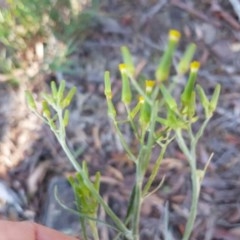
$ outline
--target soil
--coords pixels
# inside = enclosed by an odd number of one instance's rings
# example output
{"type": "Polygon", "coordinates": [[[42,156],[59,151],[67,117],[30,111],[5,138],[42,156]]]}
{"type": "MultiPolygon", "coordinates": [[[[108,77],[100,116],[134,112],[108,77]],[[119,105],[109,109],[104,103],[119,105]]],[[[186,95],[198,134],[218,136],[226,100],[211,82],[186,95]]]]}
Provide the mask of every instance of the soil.
{"type": "MultiPolygon", "coordinates": [[[[19,86],[13,89],[0,74],[0,174],[3,188],[0,184],[0,219],[33,220],[42,223],[52,222],[48,206],[54,198],[51,193],[52,182],[62,181],[68,176],[73,175],[74,171],[50,130],[27,108],[24,97],[24,91],[28,89],[34,92],[34,98],[39,99],[40,91],[48,91],[50,80],[55,79],[58,83],[63,77],[67,82],[67,87],[77,86],[78,93],[71,107],[71,118],[67,133],[69,146],[78,153],[78,159],[87,161],[92,176],[99,169],[102,175],[102,195],[119,216],[124,216],[127,201],[134,179],[134,167],[125,154],[110,120],[107,115],[103,84],[103,75],[105,70],[110,70],[113,87],[114,97],[118,112],[123,112],[119,94],[121,84],[118,72],[118,65],[121,61],[120,47],[124,45],[128,46],[138,67],[151,79],[166,42],[168,30],[172,28],[178,29],[182,34],[181,42],[174,59],[175,64],[189,43],[194,42],[198,46],[195,58],[201,62],[201,69],[198,80],[210,96],[218,82],[222,87],[219,105],[199,145],[198,152],[198,167],[203,168],[212,152],[213,157],[202,185],[197,218],[191,239],[218,240],[240,240],[240,158],[240,102],[240,23],[237,16],[235,6],[226,1],[202,0],[198,1],[164,0],[160,1],[154,0],[110,1],[104,0],[101,4],[101,9],[95,23],[87,33],[83,41],[77,43],[77,47],[68,59],[72,63],[70,72],[59,70],[48,75],[35,75],[34,80],[30,81],[23,74],[19,86]]],[[[188,214],[191,194],[191,186],[187,161],[177,147],[172,144],[163,163],[157,179],[159,181],[165,176],[164,184],[156,193],[147,198],[142,210],[141,239],[163,239],[165,211],[169,213],[169,229],[173,239],[181,239],[188,214]]],[[[70,228],[76,225],[70,223],[78,220],[69,217],[64,226],[50,225],[50,226],[77,236],[79,230],[70,228]]],[[[100,227],[102,239],[112,239],[112,232],[104,226],[100,227]]],[[[124,135],[128,142],[134,146],[130,129],[124,128],[124,135]]],[[[101,219],[108,220],[104,213],[100,211],[101,219]]]]}

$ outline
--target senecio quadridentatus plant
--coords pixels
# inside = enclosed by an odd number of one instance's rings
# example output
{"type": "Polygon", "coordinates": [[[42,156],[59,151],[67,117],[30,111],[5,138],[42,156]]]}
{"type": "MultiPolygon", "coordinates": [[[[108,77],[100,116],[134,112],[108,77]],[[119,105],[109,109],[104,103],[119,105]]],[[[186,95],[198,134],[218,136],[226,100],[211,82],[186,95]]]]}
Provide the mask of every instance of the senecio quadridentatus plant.
{"type": "MultiPolygon", "coordinates": [[[[66,130],[69,120],[69,112],[67,108],[71,102],[76,92],[75,86],[65,93],[65,81],[61,82],[57,88],[56,82],[51,82],[51,94],[43,93],[42,110],[38,110],[35,100],[30,92],[26,92],[27,101],[31,109],[50,127],[76,171],[76,176],[69,179],[71,185],[75,195],[77,209],[82,229],[81,236],[84,240],[88,239],[89,235],[95,240],[100,239],[97,224],[106,224],[116,230],[116,239],[140,240],[140,220],[141,206],[145,198],[157,191],[161,187],[162,181],[154,190],[152,185],[157,175],[168,146],[172,141],[176,142],[188,161],[190,169],[192,189],[190,210],[182,240],[188,240],[194,227],[201,186],[208,164],[202,169],[197,169],[197,144],[214,112],[217,106],[221,86],[217,84],[210,100],[201,86],[196,83],[200,62],[192,61],[196,48],[195,44],[190,44],[176,67],[176,74],[171,77],[172,59],[181,35],[177,30],[170,30],[167,45],[155,72],[154,80],[145,79],[144,87],[138,80],[134,63],[129,50],[125,46],[121,48],[123,62],[119,66],[122,83],[121,100],[126,110],[125,119],[119,118],[114,104],[111,86],[110,73],[106,70],[104,78],[105,94],[107,102],[108,114],[114,125],[118,136],[126,153],[135,166],[135,179],[129,199],[125,219],[120,219],[108,205],[100,195],[99,190],[101,180],[100,173],[96,173],[94,182],[90,179],[86,162],[79,163],[67,144],[66,137],[66,130]],[[137,154],[130,147],[121,131],[121,124],[129,124],[139,145],[137,154]],[[178,79],[183,77],[189,70],[189,74],[179,97],[172,96],[174,87],[179,87],[178,79]],[[154,147],[160,148],[159,156],[154,161],[154,166],[150,175],[146,178],[146,174],[151,158],[154,147]],[[111,219],[114,225],[104,223],[98,219],[98,210],[100,204],[111,219]],[[201,104],[204,114],[204,120],[199,123],[200,127],[197,131],[193,131],[193,126],[200,118],[195,104],[201,104]]],[[[170,238],[166,230],[164,238],[169,240],[170,238]]]]}

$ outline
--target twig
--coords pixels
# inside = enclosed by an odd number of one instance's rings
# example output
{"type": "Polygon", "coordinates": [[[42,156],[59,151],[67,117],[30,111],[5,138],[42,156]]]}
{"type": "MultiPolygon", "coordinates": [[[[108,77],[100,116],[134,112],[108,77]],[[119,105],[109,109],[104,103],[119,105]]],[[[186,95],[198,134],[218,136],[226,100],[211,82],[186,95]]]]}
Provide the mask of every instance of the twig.
{"type": "Polygon", "coordinates": [[[188,5],[181,2],[177,0],[172,0],[171,3],[172,5],[177,7],[188,12],[193,15],[204,21],[209,23],[210,21],[215,27],[219,27],[222,25],[217,21],[212,19],[210,20],[207,16],[200,12],[194,9],[188,5]]]}
{"type": "Polygon", "coordinates": [[[234,19],[228,12],[224,11],[224,9],[222,9],[222,8],[217,2],[213,2],[211,7],[211,11],[216,13],[220,15],[218,16],[227,22],[227,23],[235,29],[238,30],[240,29],[240,25],[239,22],[234,19]]]}
{"type": "Polygon", "coordinates": [[[144,25],[147,21],[150,17],[151,18],[160,11],[160,10],[167,2],[167,0],[160,0],[158,3],[147,11],[146,14],[144,14],[141,18],[139,22],[140,22],[140,27],[144,25]]]}

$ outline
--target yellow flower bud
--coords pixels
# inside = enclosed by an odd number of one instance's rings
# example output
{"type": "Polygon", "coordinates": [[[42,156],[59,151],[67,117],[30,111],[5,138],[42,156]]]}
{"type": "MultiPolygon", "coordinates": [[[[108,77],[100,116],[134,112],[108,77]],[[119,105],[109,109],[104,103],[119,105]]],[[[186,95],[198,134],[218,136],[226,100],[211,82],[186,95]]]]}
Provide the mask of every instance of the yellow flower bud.
{"type": "Polygon", "coordinates": [[[143,96],[139,96],[139,103],[142,104],[144,103],[144,97],[143,96]]]}
{"type": "Polygon", "coordinates": [[[193,73],[197,73],[200,67],[200,62],[196,61],[193,61],[190,66],[190,71],[193,73]]]}
{"type": "Polygon", "coordinates": [[[170,30],[169,35],[168,44],[166,48],[158,66],[155,73],[155,76],[158,81],[166,81],[169,76],[172,60],[173,55],[175,51],[176,47],[181,35],[177,30],[170,30]]]}
{"type": "Polygon", "coordinates": [[[155,81],[151,80],[147,80],[145,83],[146,91],[147,94],[151,93],[155,84],[155,81]]]}
{"type": "Polygon", "coordinates": [[[169,31],[169,40],[174,42],[178,42],[181,36],[181,33],[177,30],[173,29],[169,31]]]}
{"type": "Polygon", "coordinates": [[[121,99],[124,104],[130,104],[132,99],[132,94],[130,85],[129,78],[127,74],[127,68],[126,64],[119,64],[119,69],[121,73],[122,83],[122,94],[121,99]]]}
{"type": "Polygon", "coordinates": [[[119,69],[121,73],[126,73],[127,71],[127,65],[123,63],[119,64],[119,69]]]}
{"type": "Polygon", "coordinates": [[[197,75],[200,65],[200,63],[196,61],[195,61],[191,63],[190,68],[190,73],[188,81],[181,96],[181,100],[183,105],[186,106],[190,103],[188,102],[191,101],[192,92],[194,91],[194,86],[196,81],[197,75]]]}

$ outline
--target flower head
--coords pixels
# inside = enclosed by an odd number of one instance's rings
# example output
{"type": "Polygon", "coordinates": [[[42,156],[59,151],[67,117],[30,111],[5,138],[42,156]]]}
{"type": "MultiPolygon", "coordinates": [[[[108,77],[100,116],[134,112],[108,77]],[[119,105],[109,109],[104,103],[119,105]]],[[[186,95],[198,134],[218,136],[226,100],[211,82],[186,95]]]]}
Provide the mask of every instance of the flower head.
{"type": "Polygon", "coordinates": [[[174,42],[178,42],[181,36],[181,33],[177,30],[173,29],[169,31],[169,40],[174,42]]]}
{"type": "Polygon", "coordinates": [[[151,80],[146,80],[145,84],[146,92],[147,93],[151,93],[153,88],[155,84],[155,81],[151,80]]]}
{"type": "Polygon", "coordinates": [[[200,62],[196,61],[193,61],[190,66],[191,73],[192,72],[194,73],[198,72],[198,71],[200,67],[200,62]]]}
{"type": "Polygon", "coordinates": [[[123,63],[119,64],[119,69],[122,74],[124,71],[124,73],[127,72],[127,65],[123,63]]]}

